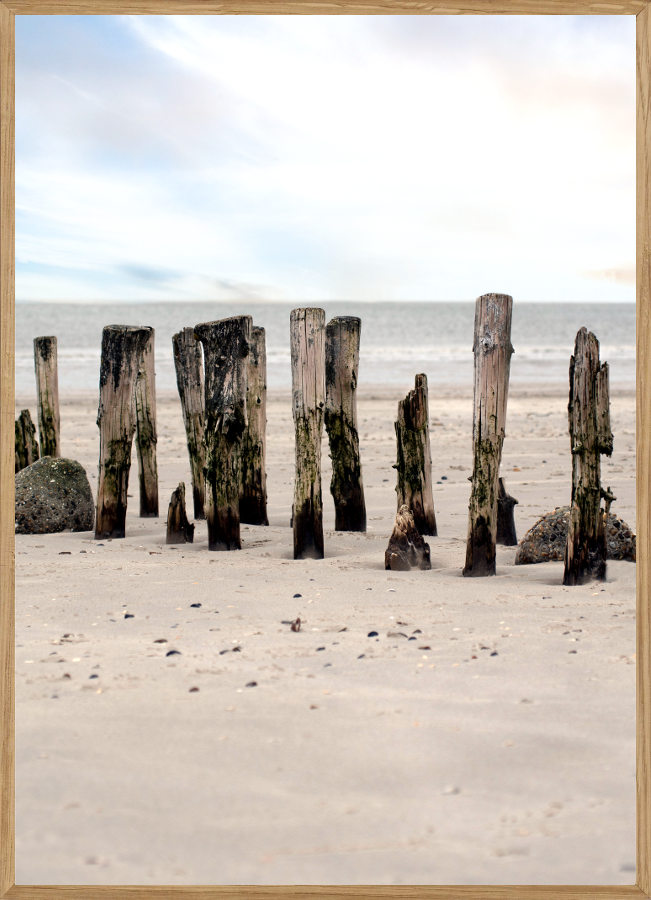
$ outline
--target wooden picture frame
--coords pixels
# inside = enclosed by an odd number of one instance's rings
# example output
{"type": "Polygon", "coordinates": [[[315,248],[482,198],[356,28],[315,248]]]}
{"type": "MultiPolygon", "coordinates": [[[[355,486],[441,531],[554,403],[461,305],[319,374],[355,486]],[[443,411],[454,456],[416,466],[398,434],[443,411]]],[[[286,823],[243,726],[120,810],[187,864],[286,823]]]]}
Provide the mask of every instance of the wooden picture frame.
{"type": "Polygon", "coordinates": [[[0,6],[0,595],[0,896],[24,900],[139,897],[161,900],[178,896],[200,898],[328,897],[333,898],[464,898],[500,900],[548,900],[597,897],[603,900],[651,896],[651,538],[649,497],[651,493],[651,231],[651,3],[640,0],[469,0],[460,8],[448,0],[290,0],[66,0],[6,0],[0,6]],[[13,469],[14,367],[14,15],[86,15],[90,14],[321,14],[384,15],[398,14],[597,15],[636,15],[637,21],[637,478],[637,795],[636,884],[627,886],[361,886],[347,887],[325,886],[45,886],[15,885],[14,880],[14,738],[15,689],[14,682],[14,473],[13,469]]]}

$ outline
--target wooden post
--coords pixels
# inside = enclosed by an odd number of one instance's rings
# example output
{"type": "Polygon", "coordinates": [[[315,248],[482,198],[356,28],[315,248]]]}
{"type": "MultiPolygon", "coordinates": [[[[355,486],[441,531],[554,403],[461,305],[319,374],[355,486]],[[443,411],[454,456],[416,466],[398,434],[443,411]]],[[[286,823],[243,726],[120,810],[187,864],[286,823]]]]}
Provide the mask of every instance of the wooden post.
{"type": "Polygon", "coordinates": [[[504,482],[504,479],[500,476],[498,490],[497,528],[496,535],[496,544],[507,546],[514,546],[518,543],[514,517],[514,506],[518,504],[518,501],[507,493],[504,482]]]}
{"type": "Polygon", "coordinates": [[[218,321],[197,325],[193,331],[203,345],[205,365],[205,392],[204,437],[206,452],[205,477],[205,512],[208,528],[209,550],[241,549],[239,505],[241,486],[241,448],[242,436],[247,424],[247,407],[248,357],[250,346],[252,321],[250,316],[237,316],[218,321]]]}
{"type": "Polygon", "coordinates": [[[242,493],[240,499],[240,521],[247,524],[267,526],[269,524],[267,514],[266,477],[266,360],[265,329],[261,327],[253,327],[251,333],[250,352],[248,360],[247,427],[244,432],[242,443],[242,493]]]}
{"type": "Polygon", "coordinates": [[[474,380],[473,463],[472,486],[469,507],[468,533],[464,576],[484,576],[495,575],[495,558],[499,488],[498,479],[505,428],[511,354],[513,350],[511,342],[512,297],[501,294],[486,294],[476,300],[474,335],[474,380]]]}
{"type": "Polygon", "coordinates": [[[599,364],[599,340],[590,332],[581,327],[576,336],[574,353],[570,361],[569,377],[570,385],[568,415],[572,457],[572,494],[563,583],[568,586],[581,584],[594,578],[604,581],[606,569],[605,510],[601,508],[601,498],[605,497],[607,510],[614,498],[609,489],[605,491],[601,488],[600,473],[600,454],[611,456],[613,447],[613,437],[610,425],[609,402],[609,368],[607,363],[599,364]]]}
{"type": "Polygon", "coordinates": [[[186,513],[185,494],[185,483],[181,482],[172,494],[168,510],[166,538],[166,544],[193,543],[195,525],[188,522],[186,513]]]}
{"type": "Polygon", "coordinates": [[[136,429],[135,397],[141,359],[153,329],[145,327],[111,325],[103,328],[100,376],[100,394],[97,423],[100,431],[100,449],[95,539],[123,538],[125,534],[125,523],[127,507],[127,495],[133,437],[136,429]]]}
{"type": "Polygon", "coordinates": [[[39,451],[36,439],[36,430],[32,420],[28,409],[23,409],[15,423],[15,473],[17,473],[39,459],[39,451]]]}
{"type": "Polygon", "coordinates": [[[404,504],[398,511],[385,555],[385,570],[406,571],[416,567],[423,570],[431,570],[430,548],[416,528],[412,511],[404,504]]]}
{"type": "Polygon", "coordinates": [[[366,532],[366,513],[359,448],[356,395],[359,361],[361,318],[344,316],[333,318],[326,327],[325,368],[326,382],[325,426],[328,435],[332,462],[332,477],[330,489],[335,505],[335,531],[366,532]]]}
{"type": "Polygon", "coordinates": [[[292,374],[293,414],[295,429],[295,481],[292,519],[294,544],[294,559],[322,559],[324,555],[324,544],[322,515],[321,448],[325,399],[325,312],[320,308],[298,308],[290,313],[290,339],[292,374]]]}
{"type": "Polygon", "coordinates": [[[150,336],[141,356],[135,394],[136,430],[136,445],[139,469],[140,517],[158,517],[159,513],[158,483],[156,449],[157,438],[156,425],[155,364],[155,332],[151,327],[150,336]]]}
{"type": "Polygon", "coordinates": [[[396,489],[398,511],[405,504],[412,513],[416,528],[421,535],[437,536],[437,532],[432,489],[432,466],[429,430],[428,395],[427,375],[420,374],[415,377],[415,388],[398,404],[398,413],[395,427],[397,446],[397,461],[394,467],[397,471],[397,482],[396,489]]]}
{"type": "Polygon", "coordinates": [[[60,424],[57,355],[57,336],[42,336],[34,339],[34,348],[40,454],[42,456],[60,457],[60,424]]]}
{"type": "Polygon", "coordinates": [[[204,478],[205,448],[203,441],[204,427],[204,379],[202,345],[194,336],[194,328],[185,328],[172,338],[177,385],[180,397],[186,434],[192,481],[194,516],[195,520],[205,518],[204,508],[205,488],[204,478]]]}

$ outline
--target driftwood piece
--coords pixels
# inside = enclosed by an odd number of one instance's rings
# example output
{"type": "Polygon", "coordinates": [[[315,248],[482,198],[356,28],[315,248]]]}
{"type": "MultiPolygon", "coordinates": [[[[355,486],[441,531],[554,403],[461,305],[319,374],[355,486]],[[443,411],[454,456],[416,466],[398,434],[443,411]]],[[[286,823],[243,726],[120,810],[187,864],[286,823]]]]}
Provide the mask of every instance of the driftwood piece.
{"type": "Polygon", "coordinates": [[[149,338],[141,356],[135,394],[136,434],[136,446],[139,470],[140,517],[159,517],[158,481],[156,449],[157,440],[156,421],[155,366],[155,333],[152,327],[149,338]]]}
{"type": "Polygon", "coordinates": [[[357,424],[357,402],[356,391],[358,378],[361,318],[344,316],[333,318],[326,327],[325,362],[326,385],[325,425],[328,436],[332,463],[332,476],[330,489],[335,505],[335,531],[366,532],[366,512],[359,447],[359,438],[357,424]]]}
{"type": "Polygon", "coordinates": [[[324,545],[322,511],[321,451],[325,398],[325,314],[321,308],[299,308],[290,313],[290,339],[292,374],[293,415],[295,427],[295,482],[292,518],[294,551],[294,559],[323,559],[324,545]]]}
{"type": "Polygon", "coordinates": [[[599,364],[599,343],[595,335],[581,327],[576,336],[574,353],[570,361],[569,378],[570,384],[568,416],[572,456],[572,493],[563,582],[567,586],[578,585],[595,578],[605,580],[607,551],[606,534],[606,523],[611,501],[615,499],[609,488],[605,491],[601,487],[600,463],[602,454],[612,456],[613,437],[610,425],[609,398],[609,368],[607,363],[599,364]],[[602,496],[606,502],[606,509],[601,507],[602,496]]]}
{"type": "Polygon", "coordinates": [[[415,519],[407,504],[401,506],[397,513],[393,529],[385,555],[385,569],[397,571],[408,571],[412,568],[427,570],[431,569],[430,548],[418,531],[415,523],[415,519]]]}
{"type": "Polygon", "coordinates": [[[39,451],[38,444],[36,440],[36,430],[32,420],[28,409],[23,409],[15,423],[15,474],[29,466],[39,459],[39,451]]]}
{"type": "Polygon", "coordinates": [[[136,429],[135,397],[141,359],[153,329],[145,327],[111,325],[103,328],[100,376],[100,394],[97,423],[100,431],[100,448],[95,538],[123,538],[125,534],[125,523],[127,507],[127,495],[133,437],[136,429]]]}
{"type": "Polygon", "coordinates": [[[498,496],[497,524],[496,539],[496,544],[507,546],[514,546],[518,543],[514,518],[514,506],[518,504],[518,501],[507,493],[504,482],[504,478],[499,477],[498,496]]]}
{"type": "Polygon", "coordinates": [[[34,351],[37,397],[37,414],[39,434],[40,456],[60,457],[60,423],[57,358],[57,336],[42,336],[34,339],[34,351]]]}
{"type": "Polygon", "coordinates": [[[267,514],[266,473],[266,361],[265,328],[254,326],[251,331],[250,352],[248,360],[247,426],[243,434],[241,455],[242,461],[242,493],[240,499],[240,521],[247,524],[267,526],[269,524],[267,514]]]}
{"type": "Polygon", "coordinates": [[[186,514],[185,491],[185,483],[181,482],[172,494],[168,510],[166,538],[166,544],[193,543],[195,525],[189,522],[186,514]]]}
{"type": "Polygon", "coordinates": [[[395,427],[397,446],[397,461],[394,467],[397,471],[397,483],[396,488],[398,509],[405,505],[411,510],[418,533],[434,536],[438,535],[434,507],[432,487],[432,463],[429,430],[428,393],[427,377],[424,373],[415,376],[415,387],[399,404],[395,427]]]}
{"type": "Polygon", "coordinates": [[[205,384],[204,439],[206,451],[205,476],[205,512],[208,528],[209,550],[224,550],[241,549],[239,502],[241,487],[241,450],[242,436],[247,424],[248,355],[250,348],[252,321],[250,316],[237,316],[221,320],[197,325],[193,331],[203,345],[205,368],[205,384]]]}
{"type": "Polygon", "coordinates": [[[204,378],[202,345],[194,336],[194,329],[188,327],[173,336],[172,341],[177,384],[185,427],[192,482],[194,516],[195,520],[205,518],[204,508],[205,488],[204,478],[205,448],[203,440],[204,430],[204,378]]]}
{"type": "Polygon", "coordinates": [[[474,406],[473,429],[473,467],[464,576],[483,576],[496,575],[495,561],[499,488],[498,479],[505,429],[511,355],[513,351],[511,336],[512,297],[501,294],[486,294],[476,300],[474,335],[474,406]]]}

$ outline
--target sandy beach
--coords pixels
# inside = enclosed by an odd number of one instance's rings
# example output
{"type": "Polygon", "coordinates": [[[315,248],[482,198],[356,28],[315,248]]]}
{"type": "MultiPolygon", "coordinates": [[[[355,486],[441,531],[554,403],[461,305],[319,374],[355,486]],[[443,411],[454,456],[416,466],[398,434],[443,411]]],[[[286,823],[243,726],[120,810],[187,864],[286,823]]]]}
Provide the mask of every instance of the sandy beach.
{"type": "MultiPolygon", "coordinates": [[[[326,438],[323,447],[325,560],[293,561],[290,519],[294,462],[290,392],[268,394],[268,527],[242,526],[242,552],[209,553],[205,522],[198,522],[193,545],[165,546],[165,517],[171,491],[190,474],[179,400],[172,392],[158,394],[159,519],[138,519],[137,462],[133,459],[126,539],[96,542],[91,532],[17,537],[16,882],[76,884],[632,884],[635,875],[635,563],[609,562],[607,583],[563,588],[561,562],[514,567],[515,548],[499,547],[496,578],[463,579],[471,454],[472,396],[461,388],[440,386],[430,379],[431,437],[438,537],[430,539],[432,571],[385,572],[384,553],[395,514],[395,416],[400,388],[360,389],[358,401],[362,462],[369,523],[367,534],[335,533],[326,438]],[[298,634],[285,623],[298,617],[304,625],[298,634]]],[[[545,512],[569,502],[571,482],[566,388],[520,385],[510,393],[502,469],[508,491],[520,501],[515,511],[518,538],[545,512]]],[[[618,497],[612,509],[635,529],[635,398],[632,391],[611,389],[611,417],[615,443],[612,459],[603,459],[603,480],[618,497]]],[[[83,464],[95,490],[98,458],[97,395],[61,397],[62,454],[83,464]]],[[[36,420],[34,397],[17,397],[16,414],[27,405],[36,420]]]]}

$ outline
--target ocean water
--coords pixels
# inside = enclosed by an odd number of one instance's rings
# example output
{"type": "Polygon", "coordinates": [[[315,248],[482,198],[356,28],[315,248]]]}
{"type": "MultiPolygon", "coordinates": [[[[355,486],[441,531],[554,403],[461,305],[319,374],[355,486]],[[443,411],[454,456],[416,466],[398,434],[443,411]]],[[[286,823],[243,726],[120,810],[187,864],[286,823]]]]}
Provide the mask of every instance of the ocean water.
{"type": "MultiPolygon", "coordinates": [[[[148,325],[156,329],[156,374],[158,391],[176,390],[171,338],[181,328],[234,315],[251,314],[254,324],[266,328],[269,388],[291,388],[289,316],[296,303],[204,302],[133,303],[54,303],[24,302],[16,304],[16,394],[23,395],[35,392],[33,338],[42,335],[57,335],[60,396],[98,390],[102,328],[109,324],[148,325]]],[[[327,320],[337,315],[356,315],[362,319],[359,382],[360,389],[379,385],[411,388],[415,374],[426,372],[431,391],[436,384],[472,387],[474,303],[416,302],[350,302],[323,303],[327,320]]],[[[602,361],[609,361],[612,387],[635,387],[635,304],[551,304],[514,302],[513,310],[511,384],[568,384],[568,364],[577,330],[584,325],[600,339],[602,361]]]]}

